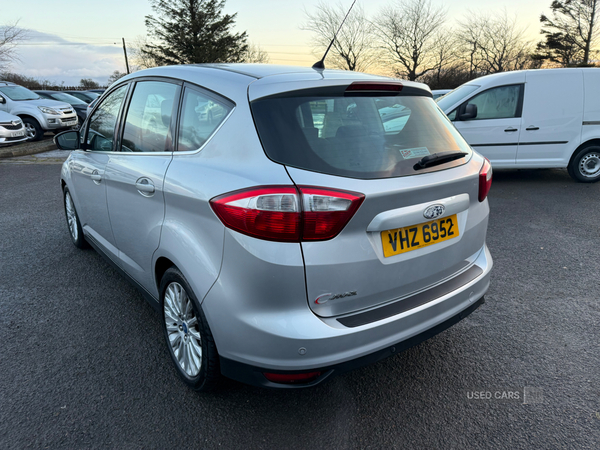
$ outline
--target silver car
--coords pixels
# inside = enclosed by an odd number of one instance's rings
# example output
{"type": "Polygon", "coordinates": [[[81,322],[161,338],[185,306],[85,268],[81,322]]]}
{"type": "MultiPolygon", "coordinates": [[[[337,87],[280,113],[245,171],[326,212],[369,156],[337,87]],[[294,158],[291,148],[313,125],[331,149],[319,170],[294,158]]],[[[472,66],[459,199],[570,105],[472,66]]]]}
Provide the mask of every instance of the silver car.
{"type": "Polygon", "coordinates": [[[434,102],[426,85],[352,72],[269,65],[217,64],[152,68],[125,77],[112,86],[93,109],[82,130],[65,132],[55,138],[59,148],[74,150],[63,166],[60,180],[71,239],[77,247],[92,246],[132,280],[159,311],[169,352],[182,379],[195,390],[209,390],[221,375],[252,385],[287,388],[313,386],[336,374],[388,357],[435,335],[470,314],[483,303],[493,262],[485,243],[489,211],[487,196],[493,175],[489,162],[469,147],[434,102]],[[210,120],[197,106],[210,102],[221,111],[210,120]],[[391,109],[404,112],[389,121],[382,115],[391,109]]]}
{"type": "Polygon", "coordinates": [[[26,130],[20,117],[1,111],[0,112],[0,146],[12,144],[24,141],[28,139],[28,136],[26,130]]]}

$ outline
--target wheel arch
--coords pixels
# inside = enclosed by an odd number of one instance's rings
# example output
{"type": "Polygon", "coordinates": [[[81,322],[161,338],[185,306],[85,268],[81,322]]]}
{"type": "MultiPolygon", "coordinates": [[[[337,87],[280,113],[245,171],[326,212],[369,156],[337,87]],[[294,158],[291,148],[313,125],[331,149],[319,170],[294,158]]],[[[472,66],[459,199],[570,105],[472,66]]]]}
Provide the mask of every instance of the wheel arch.
{"type": "Polygon", "coordinates": [[[160,296],[160,287],[161,281],[166,271],[171,267],[177,267],[169,258],[162,256],[156,260],[154,268],[155,282],[158,291],[160,296]]]}
{"type": "Polygon", "coordinates": [[[579,145],[571,154],[568,162],[568,166],[570,166],[574,158],[578,153],[580,150],[586,147],[593,145],[599,146],[600,148],[600,138],[593,138],[587,140],[579,145]]]}

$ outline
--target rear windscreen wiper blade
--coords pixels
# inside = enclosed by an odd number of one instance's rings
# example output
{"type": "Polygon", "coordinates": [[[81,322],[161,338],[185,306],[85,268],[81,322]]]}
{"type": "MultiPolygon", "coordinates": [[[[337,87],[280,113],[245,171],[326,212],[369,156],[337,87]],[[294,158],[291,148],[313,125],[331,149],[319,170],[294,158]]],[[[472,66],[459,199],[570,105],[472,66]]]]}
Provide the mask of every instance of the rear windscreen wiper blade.
{"type": "Polygon", "coordinates": [[[414,166],[414,170],[418,170],[452,161],[457,159],[462,158],[469,154],[465,152],[461,152],[447,151],[432,154],[424,157],[414,166]]]}

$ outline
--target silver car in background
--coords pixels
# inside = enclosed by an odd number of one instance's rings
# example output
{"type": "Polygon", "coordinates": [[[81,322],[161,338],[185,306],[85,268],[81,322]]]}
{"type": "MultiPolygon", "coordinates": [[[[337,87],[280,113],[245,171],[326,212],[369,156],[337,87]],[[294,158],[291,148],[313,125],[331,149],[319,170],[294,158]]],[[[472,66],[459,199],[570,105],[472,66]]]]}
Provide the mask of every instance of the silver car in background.
{"type": "Polygon", "coordinates": [[[470,314],[483,303],[493,262],[485,243],[489,212],[487,197],[493,175],[488,161],[471,149],[436,105],[426,85],[352,72],[269,65],[222,64],[163,67],[145,70],[122,78],[103,95],[81,130],[65,132],[54,138],[60,148],[74,150],[63,166],[60,180],[70,235],[77,248],[90,244],[133,281],[160,313],[167,346],[180,377],[197,391],[211,388],[221,374],[252,385],[289,388],[312,386],[334,375],[388,357],[433,336],[470,314]],[[211,103],[212,118],[199,106],[211,103]]]}
{"type": "Polygon", "coordinates": [[[29,136],[28,135],[21,119],[17,116],[1,111],[0,112],[0,146],[18,143],[27,140],[29,136]]]}

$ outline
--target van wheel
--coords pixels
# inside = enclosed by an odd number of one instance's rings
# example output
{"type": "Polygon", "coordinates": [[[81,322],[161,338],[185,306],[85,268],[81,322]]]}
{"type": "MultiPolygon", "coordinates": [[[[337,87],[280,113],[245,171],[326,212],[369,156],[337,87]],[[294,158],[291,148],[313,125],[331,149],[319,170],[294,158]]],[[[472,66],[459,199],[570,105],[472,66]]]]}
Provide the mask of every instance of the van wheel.
{"type": "Polygon", "coordinates": [[[27,135],[28,135],[30,141],[39,141],[42,137],[44,133],[36,119],[30,118],[23,118],[23,122],[25,126],[27,135]]]}
{"type": "Polygon", "coordinates": [[[208,391],[215,386],[220,377],[220,369],[218,355],[212,334],[205,317],[192,290],[181,272],[175,267],[171,267],[165,272],[160,285],[160,296],[163,330],[169,352],[179,375],[188,386],[197,391],[208,391]]]}
{"type": "Polygon", "coordinates": [[[590,145],[579,150],[572,159],[568,167],[568,171],[570,176],[577,181],[590,183],[600,180],[600,146],[590,145]]]}

